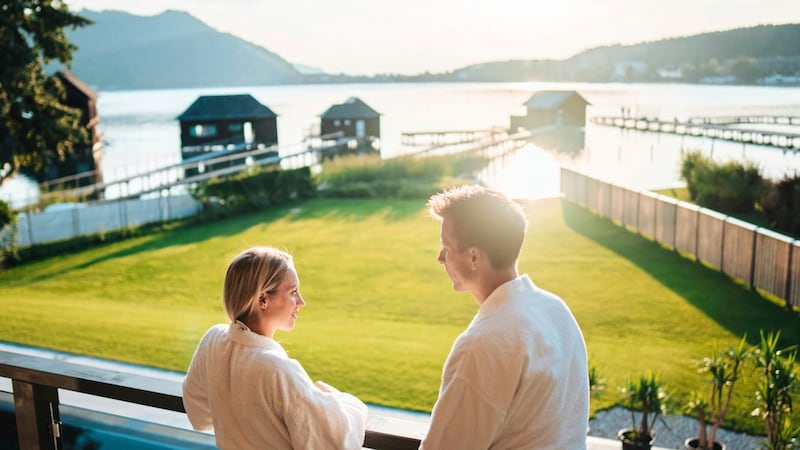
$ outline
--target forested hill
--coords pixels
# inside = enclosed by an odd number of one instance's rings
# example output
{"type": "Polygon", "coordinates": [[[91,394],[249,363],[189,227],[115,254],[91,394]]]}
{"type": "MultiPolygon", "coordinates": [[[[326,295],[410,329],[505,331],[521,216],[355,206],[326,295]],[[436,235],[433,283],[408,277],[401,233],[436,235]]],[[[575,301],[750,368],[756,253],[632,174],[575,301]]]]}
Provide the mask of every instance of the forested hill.
{"type": "Polygon", "coordinates": [[[800,24],[766,25],[673,38],[630,45],[615,45],[592,48],[565,60],[525,60],[490,62],[462,68],[447,74],[447,78],[477,81],[521,81],[526,80],[579,81],[646,81],[675,80],[691,82],[713,79],[749,83],[774,74],[789,75],[800,74],[800,24]]]}
{"type": "Polygon", "coordinates": [[[138,16],[116,11],[97,12],[82,10],[77,13],[91,20],[93,24],[68,33],[69,40],[79,48],[73,57],[72,70],[79,78],[98,89],[142,89],[276,84],[298,82],[301,75],[291,64],[276,54],[230,34],[219,32],[185,12],[170,11],[154,16],[138,16]]]}
{"type": "Polygon", "coordinates": [[[590,81],[646,82],[673,81],[684,82],[800,84],[800,24],[766,25],[673,38],[630,45],[615,45],[592,48],[565,60],[523,60],[486,62],[436,74],[363,76],[331,75],[312,70],[300,70],[275,53],[230,34],[217,31],[185,12],[170,11],[154,16],[139,16],[117,11],[97,12],[82,9],[78,13],[95,23],[68,33],[68,37],[78,48],[73,60],[72,72],[98,90],[177,88],[331,82],[468,81],[590,81]]]}

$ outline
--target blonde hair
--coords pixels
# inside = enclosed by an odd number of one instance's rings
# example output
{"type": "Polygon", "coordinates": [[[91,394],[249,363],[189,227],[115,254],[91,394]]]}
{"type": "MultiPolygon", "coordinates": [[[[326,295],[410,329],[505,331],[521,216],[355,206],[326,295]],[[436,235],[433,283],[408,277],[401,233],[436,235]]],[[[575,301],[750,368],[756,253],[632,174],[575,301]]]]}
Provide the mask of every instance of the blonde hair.
{"type": "Polygon", "coordinates": [[[223,306],[228,317],[231,321],[244,320],[258,307],[258,300],[260,295],[265,292],[271,294],[275,292],[289,269],[293,267],[292,256],[286,252],[270,247],[253,247],[244,251],[235,257],[228,266],[224,284],[223,297],[223,306]]]}
{"type": "Polygon", "coordinates": [[[452,222],[456,242],[460,251],[473,246],[486,251],[494,268],[501,269],[514,266],[519,257],[526,233],[527,219],[522,206],[500,192],[477,185],[464,185],[451,188],[429,197],[427,204],[430,214],[435,218],[452,222]]]}

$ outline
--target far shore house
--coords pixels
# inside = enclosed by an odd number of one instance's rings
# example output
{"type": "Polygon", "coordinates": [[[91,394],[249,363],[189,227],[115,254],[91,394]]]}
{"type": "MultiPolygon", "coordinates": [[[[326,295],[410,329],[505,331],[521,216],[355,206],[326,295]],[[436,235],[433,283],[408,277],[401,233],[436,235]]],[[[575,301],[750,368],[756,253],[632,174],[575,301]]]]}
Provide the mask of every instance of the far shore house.
{"type": "Polygon", "coordinates": [[[336,149],[335,154],[340,154],[346,152],[359,153],[366,152],[371,153],[379,150],[380,130],[380,114],[360,99],[356,97],[350,97],[343,103],[333,105],[320,115],[320,135],[325,136],[340,132],[340,136],[325,140],[335,140],[339,143],[343,144],[341,148],[336,149]]]}
{"type": "Polygon", "coordinates": [[[590,103],[576,91],[541,91],[532,95],[523,105],[527,112],[527,116],[511,116],[511,127],[512,132],[520,128],[529,129],[534,129],[552,125],[559,127],[584,127],[586,122],[586,108],[590,103]]]}
{"type": "Polygon", "coordinates": [[[79,125],[86,129],[88,137],[85,141],[75,143],[66,155],[64,161],[52,161],[47,163],[42,170],[38,172],[34,171],[31,175],[40,182],[47,182],[53,187],[74,187],[90,185],[103,182],[101,167],[103,152],[103,142],[99,127],[100,120],[98,115],[97,106],[98,93],[68,70],[60,70],[55,75],[65,89],[65,97],[61,102],[66,106],[80,110],[79,125]]]}
{"type": "MultiPolygon", "coordinates": [[[[235,95],[199,96],[178,118],[181,131],[181,154],[184,162],[199,161],[209,158],[228,155],[245,151],[274,146],[278,144],[277,125],[277,114],[248,94],[235,95]]],[[[185,171],[187,176],[198,173],[198,168],[185,171]]],[[[201,166],[200,172],[214,168],[201,166]]],[[[244,160],[229,162],[225,165],[240,163],[244,160]]]]}

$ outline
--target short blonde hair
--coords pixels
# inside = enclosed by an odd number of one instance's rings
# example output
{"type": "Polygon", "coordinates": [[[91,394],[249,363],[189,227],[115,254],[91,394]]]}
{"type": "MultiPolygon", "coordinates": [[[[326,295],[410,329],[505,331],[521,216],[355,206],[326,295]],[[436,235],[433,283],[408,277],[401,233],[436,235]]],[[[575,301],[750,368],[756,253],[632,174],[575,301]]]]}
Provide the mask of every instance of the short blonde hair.
{"type": "Polygon", "coordinates": [[[460,251],[473,246],[484,250],[489,256],[492,265],[496,270],[516,266],[526,234],[527,219],[522,206],[500,192],[477,185],[464,185],[451,188],[431,196],[426,205],[431,215],[440,220],[447,220],[452,223],[456,242],[460,251]]]}
{"type": "Polygon", "coordinates": [[[270,247],[259,246],[250,248],[237,255],[231,262],[228,267],[224,284],[223,297],[223,304],[228,318],[232,321],[247,319],[258,305],[258,299],[262,292],[274,293],[283,279],[287,271],[293,267],[292,256],[286,252],[270,247]]]}

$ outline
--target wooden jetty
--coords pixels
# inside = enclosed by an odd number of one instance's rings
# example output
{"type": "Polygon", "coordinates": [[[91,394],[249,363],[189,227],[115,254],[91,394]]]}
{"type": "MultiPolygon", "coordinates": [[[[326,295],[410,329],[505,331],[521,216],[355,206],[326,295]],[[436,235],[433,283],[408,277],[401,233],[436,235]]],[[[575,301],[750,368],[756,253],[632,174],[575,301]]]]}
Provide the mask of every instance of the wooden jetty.
{"type": "Polygon", "coordinates": [[[600,125],[654,132],[667,133],[687,136],[702,137],[727,141],[774,147],[786,150],[800,150],[800,129],[796,132],[779,131],[762,129],[736,127],[732,125],[751,124],[780,125],[800,125],[800,117],[782,116],[763,116],[698,117],[694,117],[687,121],[669,121],[656,118],[640,117],[596,116],[591,118],[591,122],[600,125]]]}
{"type": "Polygon", "coordinates": [[[474,141],[484,138],[489,135],[505,132],[507,130],[497,128],[491,129],[480,129],[446,130],[423,131],[401,132],[401,144],[408,146],[446,145],[474,141]]]}
{"type": "MultiPolygon", "coordinates": [[[[251,167],[271,165],[278,165],[284,168],[295,168],[314,165],[325,159],[325,153],[336,150],[342,144],[336,140],[318,147],[302,146],[298,151],[281,155],[275,152],[275,147],[262,147],[251,150],[238,151],[231,154],[191,161],[184,161],[111,181],[73,188],[42,192],[39,197],[39,204],[49,204],[60,200],[85,201],[98,192],[115,192],[114,196],[103,201],[114,201],[150,195],[162,195],[176,187],[189,185],[216,177],[234,174],[251,167]],[[194,175],[186,176],[187,172],[194,175]]],[[[477,131],[470,133],[463,130],[445,131],[438,131],[434,133],[447,143],[429,146],[400,156],[425,157],[437,155],[463,153],[480,153],[489,158],[493,158],[505,155],[527,144],[531,137],[554,128],[549,126],[534,130],[527,130],[512,134],[499,129],[477,131]]],[[[407,134],[421,136],[431,132],[407,133],[407,134]]]]}

